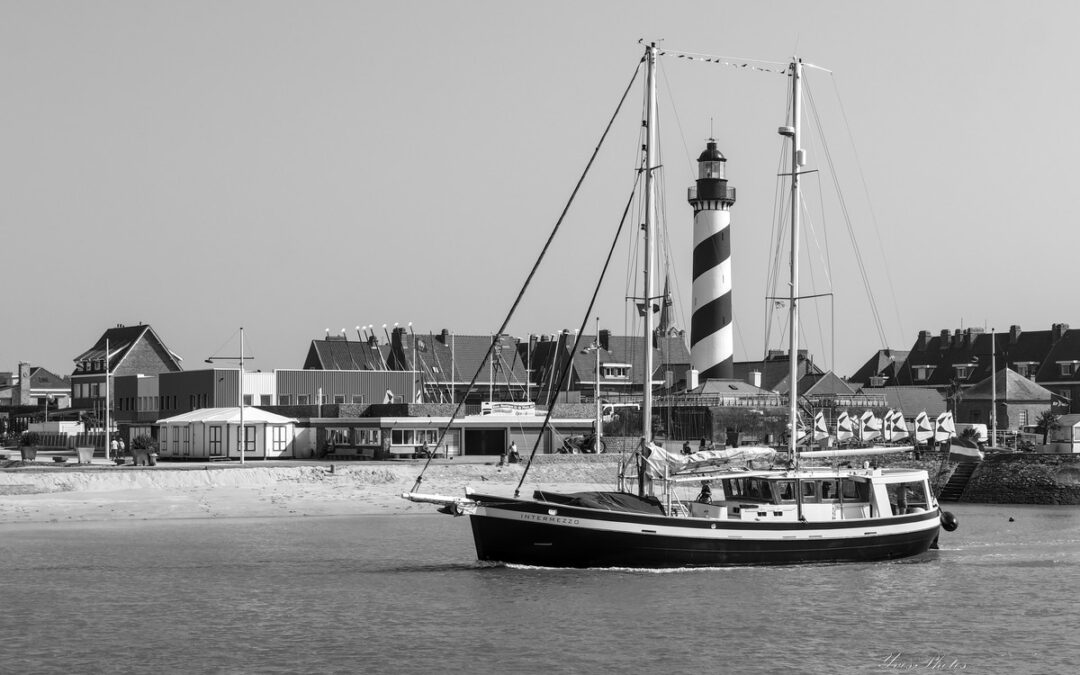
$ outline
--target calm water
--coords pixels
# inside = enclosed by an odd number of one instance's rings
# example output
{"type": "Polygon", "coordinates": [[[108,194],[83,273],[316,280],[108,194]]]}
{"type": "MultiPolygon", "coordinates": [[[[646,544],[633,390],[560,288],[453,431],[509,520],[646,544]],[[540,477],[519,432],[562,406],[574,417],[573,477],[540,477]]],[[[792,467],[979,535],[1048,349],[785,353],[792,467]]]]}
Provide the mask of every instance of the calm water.
{"type": "Polygon", "coordinates": [[[656,573],[609,570],[566,571],[480,566],[475,560],[467,519],[436,515],[353,518],[173,521],[79,525],[0,526],[0,673],[117,673],[464,673],[645,672],[668,673],[866,673],[905,669],[999,673],[1073,673],[1080,660],[1078,589],[1080,585],[1080,507],[953,506],[961,529],[942,535],[943,550],[899,563],[769,568],[740,568],[656,573]]]}

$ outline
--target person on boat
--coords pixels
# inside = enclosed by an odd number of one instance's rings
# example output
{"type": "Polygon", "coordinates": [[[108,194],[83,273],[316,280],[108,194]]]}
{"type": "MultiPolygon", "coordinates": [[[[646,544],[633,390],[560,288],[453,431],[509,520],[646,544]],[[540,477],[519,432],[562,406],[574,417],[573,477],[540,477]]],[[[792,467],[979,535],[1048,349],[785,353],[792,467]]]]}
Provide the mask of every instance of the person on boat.
{"type": "Polygon", "coordinates": [[[688,455],[692,454],[692,447],[687,439],[682,446],[682,455],[688,455]]]}
{"type": "Polygon", "coordinates": [[[708,481],[703,480],[700,494],[698,496],[696,501],[703,504],[712,504],[711,488],[708,481]]]}

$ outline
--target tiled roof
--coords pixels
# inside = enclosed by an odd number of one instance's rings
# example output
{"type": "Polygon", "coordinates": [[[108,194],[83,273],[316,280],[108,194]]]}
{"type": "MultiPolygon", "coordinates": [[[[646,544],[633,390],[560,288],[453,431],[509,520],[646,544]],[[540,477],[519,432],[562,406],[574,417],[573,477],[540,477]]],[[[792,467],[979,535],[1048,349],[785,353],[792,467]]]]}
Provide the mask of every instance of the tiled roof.
{"type": "MultiPolygon", "coordinates": [[[[786,352],[779,354],[772,354],[767,359],[760,361],[753,361],[735,362],[734,367],[735,379],[749,381],[750,374],[753,370],[761,373],[761,388],[765,390],[783,394],[790,390],[789,377],[790,360],[786,352]]],[[[798,376],[801,378],[808,374],[823,374],[823,372],[807,358],[805,350],[801,350],[798,354],[798,376]]]]}
{"type": "Polygon", "coordinates": [[[856,390],[846,382],[837,376],[831,371],[821,374],[808,374],[800,378],[798,392],[800,396],[819,396],[823,395],[830,396],[855,396],[856,390]]]}
{"type": "Polygon", "coordinates": [[[1008,368],[1003,368],[997,372],[993,381],[988,377],[964,391],[963,396],[965,400],[990,400],[995,394],[998,401],[1009,402],[1050,402],[1053,397],[1052,392],[1033,381],[1008,368]],[[996,380],[996,392],[993,386],[996,380]]]}
{"type": "Polygon", "coordinates": [[[181,370],[181,358],[169,349],[149,325],[140,324],[135,326],[119,326],[106,330],[92,347],[73,359],[77,363],[85,361],[94,361],[106,358],[105,349],[107,343],[110,352],[109,357],[109,371],[112,372],[137,342],[144,338],[155,342],[177,370],[181,370]]]}
{"type": "Polygon", "coordinates": [[[374,345],[365,341],[350,341],[343,339],[326,339],[322,340],[312,340],[303,368],[307,370],[386,370],[385,359],[389,354],[389,345],[374,345]]]}
{"type": "Polygon", "coordinates": [[[906,361],[909,353],[908,351],[889,349],[883,349],[878,351],[847,380],[862,386],[869,385],[871,377],[880,376],[885,377],[887,381],[894,379],[906,361]]]}
{"type": "Polygon", "coordinates": [[[888,407],[902,412],[906,417],[911,418],[923,410],[932,418],[947,410],[945,397],[938,391],[932,388],[897,386],[888,386],[881,388],[864,389],[862,393],[879,393],[884,395],[888,407]]]}

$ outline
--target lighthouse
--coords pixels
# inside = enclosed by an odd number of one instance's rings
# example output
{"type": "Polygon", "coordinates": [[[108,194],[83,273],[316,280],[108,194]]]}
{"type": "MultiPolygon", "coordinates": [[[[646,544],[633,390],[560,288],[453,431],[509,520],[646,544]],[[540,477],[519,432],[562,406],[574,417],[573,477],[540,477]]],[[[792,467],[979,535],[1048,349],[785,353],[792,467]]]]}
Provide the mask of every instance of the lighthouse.
{"type": "Polygon", "coordinates": [[[706,149],[698,157],[699,175],[695,186],[689,188],[688,200],[694,210],[692,309],[690,342],[691,350],[691,368],[696,371],[701,380],[712,378],[730,379],[734,378],[732,307],[732,284],[730,254],[730,207],[735,203],[735,189],[729,186],[725,176],[726,159],[717,149],[715,140],[709,138],[706,149]]]}

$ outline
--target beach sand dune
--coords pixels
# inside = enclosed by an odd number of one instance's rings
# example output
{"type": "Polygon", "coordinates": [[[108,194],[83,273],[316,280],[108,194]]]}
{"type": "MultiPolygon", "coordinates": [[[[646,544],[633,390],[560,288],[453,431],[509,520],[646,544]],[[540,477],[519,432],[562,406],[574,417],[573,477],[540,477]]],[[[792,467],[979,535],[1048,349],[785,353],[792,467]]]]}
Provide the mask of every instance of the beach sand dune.
{"type": "MultiPolygon", "coordinates": [[[[14,523],[37,523],[133,519],[278,517],[432,513],[436,507],[402,500],[401,493],[411,489],[423,466],[420,462],[378,462],[290,464],[283,462],[272,465],[214,465],[164,464],[147,468],[102,466],[78,467],[23,466],[0,470],[0,525],[14,523]]],[[[467,486],[479,492],[511,495],[522,477],[523,465],[498,466],[493,463],[444,462],[428,466],[419,492],[462,497],[467,486]]],[[[613,487],[617,457],[561,457],[556,461],[533,464],[521,493],[529,496],[536,489],[582,490],[613,487]]]]}

